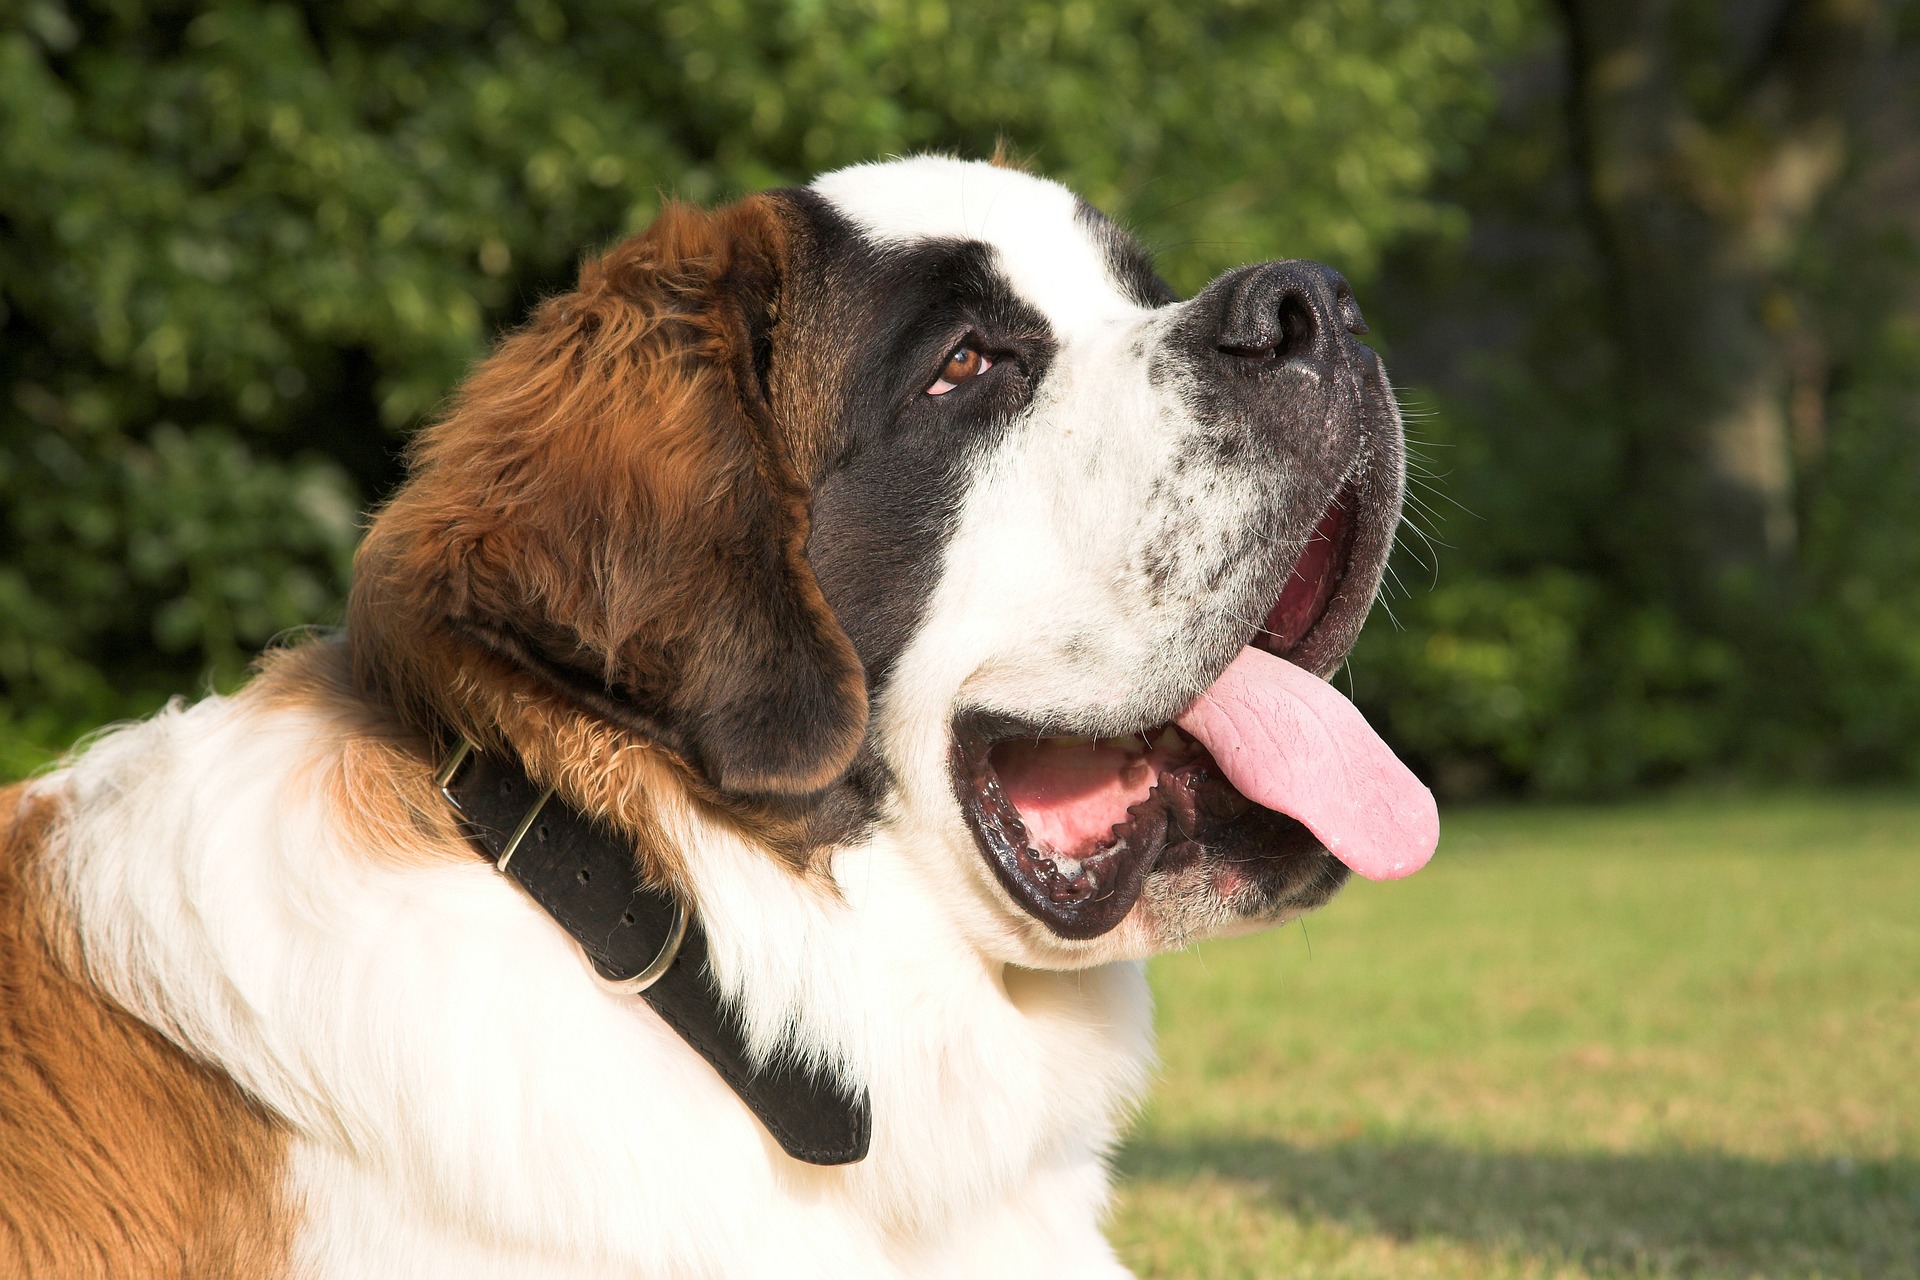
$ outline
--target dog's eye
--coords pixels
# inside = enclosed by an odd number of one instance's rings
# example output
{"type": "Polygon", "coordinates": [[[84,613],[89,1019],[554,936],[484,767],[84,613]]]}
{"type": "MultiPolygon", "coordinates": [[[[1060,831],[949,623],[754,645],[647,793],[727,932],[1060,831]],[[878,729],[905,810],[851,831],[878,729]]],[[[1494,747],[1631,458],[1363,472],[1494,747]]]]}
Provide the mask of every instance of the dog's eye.
{"type": "Polygon", "coordinates": [[[951,351],[938,379],[927,389],[926,394],[938,396],[948,393],[961,383],[978,376],[992,367],[993,361],[971,345],[962,344],[951,351]]]}

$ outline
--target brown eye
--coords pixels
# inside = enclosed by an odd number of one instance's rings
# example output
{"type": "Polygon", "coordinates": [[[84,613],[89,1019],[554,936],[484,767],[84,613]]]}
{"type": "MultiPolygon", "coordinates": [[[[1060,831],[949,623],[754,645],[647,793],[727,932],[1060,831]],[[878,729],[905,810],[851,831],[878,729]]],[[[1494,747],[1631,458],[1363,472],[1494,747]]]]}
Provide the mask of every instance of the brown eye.
{"type": "Polygon", "coordinates": [[[971,346],[962,344],[950,353],[938,379],[926,390],[929,395],[944,395],[960,383],[978,376],[991,367],[993,361],[971,346]]]}

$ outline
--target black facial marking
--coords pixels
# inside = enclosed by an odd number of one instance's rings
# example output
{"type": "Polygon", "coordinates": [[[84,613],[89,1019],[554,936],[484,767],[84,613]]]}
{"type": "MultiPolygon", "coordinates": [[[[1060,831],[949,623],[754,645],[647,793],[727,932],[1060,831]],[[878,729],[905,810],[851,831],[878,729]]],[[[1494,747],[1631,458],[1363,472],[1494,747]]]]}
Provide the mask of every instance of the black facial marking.
{"type": "MultiPolygon", "coordinates": [[[[1129,299],[1144,307],[1156,308],[1178,301],[1178,294],[1158,275],[1150,254],[1130,235],[1099,210],[1084,200],[1076,200],[1076,220],[1093,236],[1105,255],[1110,275],[1129,299]]],[[[1141,354],[1136,346],[1136,359],[1141,354]]]]}
{"type": "MultiPolygon", "coordinates": [[[[1167,425],[1183,432],[1161,474],[1140,476],[1122,555],[1133,598],[1184,623],[1165,627],[1168,645],[1203,645],[1177,687],[1137,689],[1138,725],[1115,718],[1110,702],[1025,720],[1002,709],[960,706],[950,727],[954,793],[981,854],[1013,902],[1061,939],[1093,939],[1118,925],[1136,905],[1167,937],[1318,906],[1348,874],[1298,822],[1239,795],[1206,752],[1168,721],[1248,642],[1319,674],[1343,657],[1372,600],[1398,511],[1400,460],[1397,416],[1377,358],[1353,339],[1359,320],[1344,281],[1328,268],[1301,262],[1260,264],[1228,273],[1193,300],[1145,320],[1131,338],[1132,368],[1187,404],[1167,425]],[[1152,755],[1154,786],[1107,833],[1057,850],[1033,842],[1013,784],[1039,751],[1082,752],[1087,736],[1139,735],[1134,766],[1152,755]],[[1313,538],[1328,548],[1309,576],[1294,574],[1313,538]]],[[[984,459],[1028,410],[1058,351],[1046,318],[1021,301],[988,245],[959,238],[888,244],[867,235],[816,194],[789,191],[795,247],[769,377],[772,408],[807,430],[811,521],[807,552],[818,585],[861,660],[870,696],[883,698],[903,652],[924,626],[960,516],[984,459]],[[937,396],[928,391],[957,347],[973,347],[990,363],[937,396]]],[[[1111,285],[1146,309],[1177,302],[1141,245],[1084,202],[1075,217],[1102,254],[1111,285]]],[[[821,812],[820,838],[843,839],[872,822],[895,783],[871,736],[821,812]]],[[[1076,633],[1054,662],[1087,663],[1099,656],[1099,631],[1076,633]]]]}
{"type": "Polygon", "coordinates": [[[808,555],[822,591],[865,664],[870,693],[882,689],[898,656],[921,625],[946,544],[951,538],[973,467],[1028,404],[1054,356],[1057,345],[1045,317],[1017,296],[983,243],[932,239],[903,246],[877,245],[813,193],[791,192],[806,221],[812,282],[800,295],[817,299],[787,315],[785,342],[832,345],[838,363],[829,395],[839,395],[838,439],[825,472],[815,479],[808,555]],[[990,369],[939,397],[925,394],[955,346],[975,345],[994,362],[990,369]]]}

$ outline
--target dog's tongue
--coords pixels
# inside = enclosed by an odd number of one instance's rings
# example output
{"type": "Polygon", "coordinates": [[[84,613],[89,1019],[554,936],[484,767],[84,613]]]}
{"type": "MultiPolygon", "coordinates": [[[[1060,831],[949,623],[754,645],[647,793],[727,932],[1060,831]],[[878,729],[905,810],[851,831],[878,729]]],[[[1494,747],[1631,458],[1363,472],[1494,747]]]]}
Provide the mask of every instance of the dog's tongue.
{"type": "Polygon", "coordinates": [[[1438,842],[1438,812],[1431,793],[1372,730],[1355,707],[1326,682],[1276,656],[1248,646],[1215,683],[1176,719],[1179,726],[1204,744],[1233,786],[1250,801],[1300,820],[1333,855],[1358,874],[1377,881],[1409,875],[1427,863],[1438,842]]]}

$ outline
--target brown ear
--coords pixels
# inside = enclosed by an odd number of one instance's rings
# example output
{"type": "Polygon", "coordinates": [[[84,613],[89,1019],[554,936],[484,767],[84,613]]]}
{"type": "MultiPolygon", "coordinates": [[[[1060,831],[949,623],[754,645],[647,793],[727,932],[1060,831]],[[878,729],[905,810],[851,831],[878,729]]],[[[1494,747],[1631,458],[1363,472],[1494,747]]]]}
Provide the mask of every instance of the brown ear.
{"type": "MultiPolygon", "coordinates": [[[[787,261],[782,223],[772,200],[761,196],[715,213],[671,205],[648,230],[584,267],[577,290],[542,304],[527,327],[506,339],[457,394],[450,414],[416,443],[410,482],[376,521],[358,562],[351,625],[363,678],[398,675],[403,702],[445,702],[433,683],[462,685],[487,678],[467,661],[453,679],[415,658],[439,644],[504,661],[549,697],[676,753],[720,791],[754,798],[816,793],[847,769],[865,732],[866,700],[862,666],[819,590],[804,554],[810,494],[796,466],[794,438],[775,421],[763,384],[787,261]]],[[[450,708],[458,724],[471,710],[450,708]]]]}

